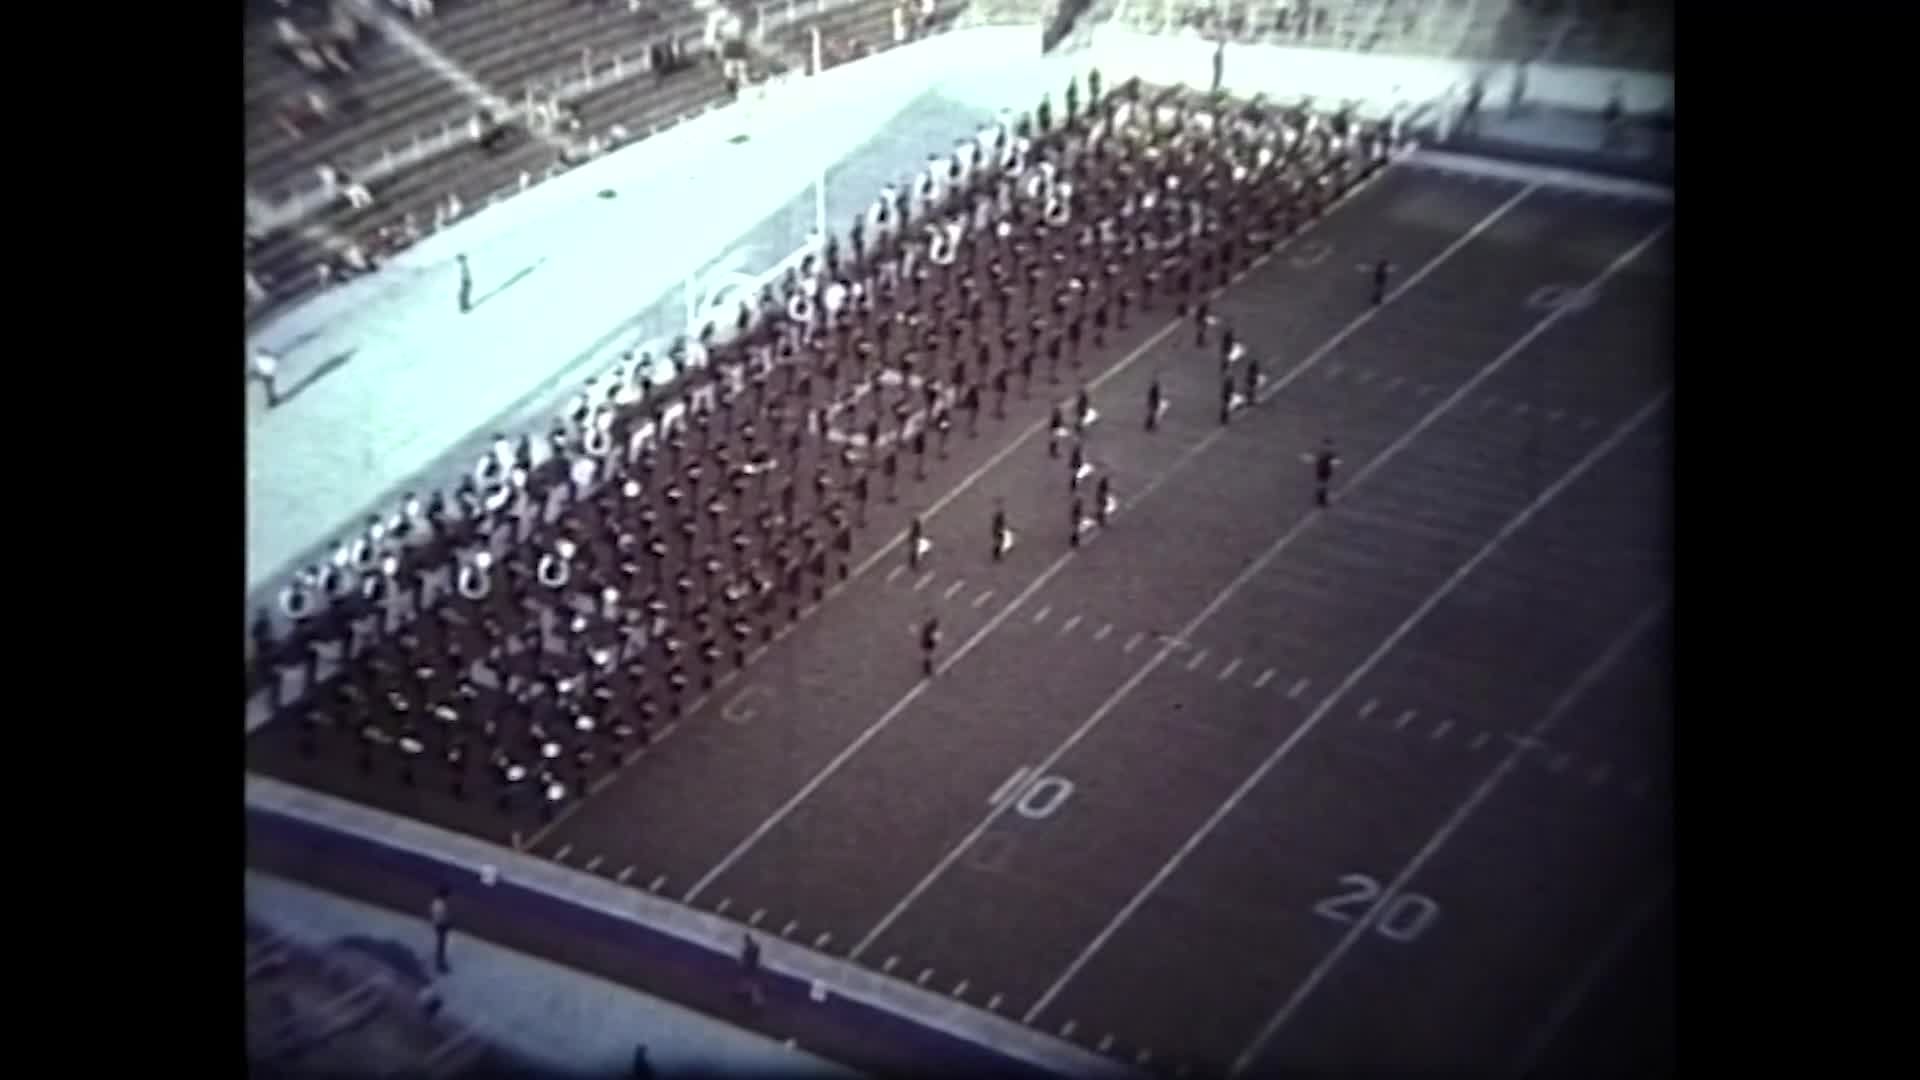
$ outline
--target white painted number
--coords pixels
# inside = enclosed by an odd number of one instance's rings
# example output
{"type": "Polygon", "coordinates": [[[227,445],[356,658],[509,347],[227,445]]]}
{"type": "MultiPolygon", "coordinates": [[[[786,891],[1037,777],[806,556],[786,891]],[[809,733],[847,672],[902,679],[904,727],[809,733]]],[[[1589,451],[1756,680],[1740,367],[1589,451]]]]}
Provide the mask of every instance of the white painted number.
{"type": "Polygon", "coordinates": [[[1397,894],[1380,906],[1381,886],[1376,879],[1366,874],[1352,873],[1341,877],[1338,882],[1346,891],[1321,901],[1314,906],[1315,914],[1345,924],[1362,920],[1379,905],[1381,914],[1372,927],[1388,939],[1403,944],[1411,944],[1419,938],[1440,915],[1439,905],[1428,897],[1411,893],[1397,894]]]}
{"type": "Polygon", "coordinates": [[[1432,899],[1416,894],[1399,894],[1387,905],[1376,924],[1376,929],[1387,938],[1402,944],[1411,944],[1428,928],[1439,915],[1438,905],[1432,899]]]}
{"type": "Polygon", "coordinates": [[[1355,921],[1365,914],[1365,910],[1371,907],[1379,893],[1378,883],[1366,874],[1346,874],[1339,879],[1340,884],[1354,891],[1325,899],[1315,905],[1314,911],[1323,917],[1339,922],[1348,923],[1355,921]]]}
{"type": "Polygon", "coordinates": [[[1035,820],[1041,820],[1052,816],[1074,791],[1074,785],[1069,781],[1057,776],[1045,776],[1033,783],[1016,803],[1015,808],[1022,816],[1035,820]]]}

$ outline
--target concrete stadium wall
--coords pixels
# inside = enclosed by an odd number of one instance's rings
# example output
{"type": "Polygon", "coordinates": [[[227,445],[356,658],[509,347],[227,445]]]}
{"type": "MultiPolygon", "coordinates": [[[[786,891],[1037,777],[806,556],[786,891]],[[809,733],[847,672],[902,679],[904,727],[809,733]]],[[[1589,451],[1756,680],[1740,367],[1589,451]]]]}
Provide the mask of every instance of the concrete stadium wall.
{"type": "MultiPolygon", "coordinates": [[[[1522,69],[1520,65],[1419,57],[1367,55],[1331,50],[1230,43],[1225,46],[1222,83],[1233,92],[1284,101],[1306,95],[1324,99],[1361,101],[1369,114],[1381,113],[1396,103],[1415,105],[1462,97],[1476,75],[1482,78],[1486,105],[1506,102],[1522,69]]],[[[1099,67],[1108,86],[1132,76],[1159,83],[1181,82],[1204,89],[1212,84],[1215,43],[1195,37],[1151,34],[1110,26],[1097,29],[1083,63],[1099,67]]],[[[1603,109],[1617,84],[1629,112],[1656,111],[1674,104],[1673,75],[1560,65],[1526,64],[1523,84],[1525,100],[1546,106],[1592,111],[1603,109]]]]}

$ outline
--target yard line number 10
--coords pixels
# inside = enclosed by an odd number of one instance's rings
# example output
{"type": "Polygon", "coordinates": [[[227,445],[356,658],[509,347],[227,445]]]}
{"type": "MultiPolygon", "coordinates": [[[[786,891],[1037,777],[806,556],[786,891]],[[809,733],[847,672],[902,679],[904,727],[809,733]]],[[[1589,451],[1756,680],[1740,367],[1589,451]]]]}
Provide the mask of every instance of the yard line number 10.
{"type": "Polygon", "coordinates": [[[1382,903],[1381,897],[1384,891],[1375,877],[1360,873],[1348,873],[1337,880],[1343,891],[1318,902],[1313,909],[1319,916],[1344,924],[1351,924],[1367,917],[1376,908],[1380,909],[1372,928],[1388,939],[1401,944],[1413,944],[1436,921],[1440,913],[1439,905],[1427,896],[1402,891],[1382,903]]]}

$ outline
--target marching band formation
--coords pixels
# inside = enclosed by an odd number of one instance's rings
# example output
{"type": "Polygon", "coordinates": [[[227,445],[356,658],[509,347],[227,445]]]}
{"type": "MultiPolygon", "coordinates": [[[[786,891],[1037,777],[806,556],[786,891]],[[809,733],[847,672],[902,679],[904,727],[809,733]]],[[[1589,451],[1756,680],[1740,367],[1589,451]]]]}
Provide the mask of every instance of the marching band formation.
{"type": "MultiPolygon", "coordinates": [[[[408,497],[285,588],[278,618],[260,611],[251,630],[250,694],[265,688],[275,713],[296,726],[300,754],[354,757],[360,769],[495,805],[512,820],[552,814],[632,756],[703,691],[844,578],[871,498],[897,501],[904,456],[922,478],[928,452],[944,456],[957,413],[975,438],[983,408],[1004,419],[1008,394],[1047,394],[1135,313],[1169,301],[1195,321],[1201,345],[1213,320],[1205,298],[1388,160],[1389,132],[1341,113],[1274,107],[1176,89],[1150,95],[1135,81],[1105,96],[1094,71],[1083,110],[1077,81],[1067,89],[1061,124],[1044,98],[1033,114],[988,125],[898,189],[889,188],[852,227],[741,309],[729,335],[712,324],[668,350],[674,377],[656,382],[648,355],[619,365],[573,401],[545,438],[501,436],[455,491],[408,497]]],[[[1120,503],[1089,449],[1098,412],[1084,387],[1052,410],[1049,457],[1066,456],[1067,542],[1075,546],[1106,525],[1120,503]]],[[[1224,332],[1222,422],[1257,390],[1259,371],[1229,330],[1224,332]]],[[[1015,529],[996,505],[988,551],[998,561],[1014,547],[1015,529]]],[[[918,627],[924,674],[933,675],[940,634],[933,617],[918,627]]],[[[1156,378],[1148,390],[1144,425],[1154,431],[1169,407],[1156,378]]],[[[906,557],[917,566],[934,545],[915,516],[906,557]]]]}

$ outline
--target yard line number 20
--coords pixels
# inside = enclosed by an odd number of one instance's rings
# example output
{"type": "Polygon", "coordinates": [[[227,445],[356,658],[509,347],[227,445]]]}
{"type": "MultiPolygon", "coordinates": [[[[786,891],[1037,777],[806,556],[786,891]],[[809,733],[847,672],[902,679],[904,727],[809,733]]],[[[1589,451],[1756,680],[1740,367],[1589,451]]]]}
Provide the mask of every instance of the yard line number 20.
{"type": "Polygon", "coordinates": [[[1440,913],[1439,904],[1426,896],[1405,892],[1392,896],[1381,906],[1382,887],[1376,879],[1366,873],[1348,873],[1337,880],[1344,891],[1320,901],[1313,908],[1316,914],[1333,921],[1345,924],[1358,922],[1380,906],[1379,915],[1372,928],[1389,939],[1401,944],[1412,944],[1436,921],[1440,913]]]}

